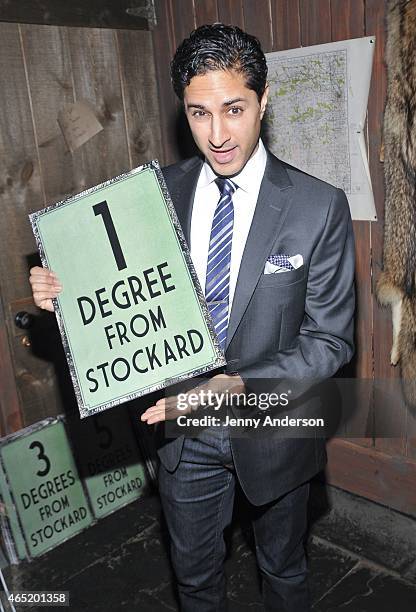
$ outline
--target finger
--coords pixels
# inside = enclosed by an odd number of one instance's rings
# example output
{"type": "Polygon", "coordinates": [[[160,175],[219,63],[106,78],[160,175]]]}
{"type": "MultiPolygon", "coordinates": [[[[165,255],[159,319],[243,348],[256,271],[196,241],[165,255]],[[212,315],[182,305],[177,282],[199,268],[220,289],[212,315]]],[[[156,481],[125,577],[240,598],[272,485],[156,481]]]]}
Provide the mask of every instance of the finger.
{"type": "Polygon", "coordinates": [[[37,280],[41,280],[49,283],[59,282],[56,274],[51,270],[40,267],[35,267],[30,270],[30,278],[37,280]]]}
{"type": "Polygon", "coordinates": [[[148,424],[152,424],[156,422],[164,421],[165,419],[165,411],[163,410],[164,411],[155,412],[146,414],[145,412],[141,417],[141,420],[148,423],[148,424]]]}
{"type": "Polygon", "coordinates": [[[50,312],[54,312],[54,308],[53,304],[51,300],[45,300],[42,302],[38,303],[35,301],[36,306],[43,310],[46,310],[50,312]]]}
{"type": "Polygon", "coordinates": [[[153,406],[149,408],[141,415],[141,419],[144,420],[153,415],[163,411],[164,413],[164,408],[159,408],[155,406],[153,406]]]}
{"type": "Polygon", "coordinates": [[[147,417],[152,417],[156,415],[169,415],[169,418],[173,418],[182,413],[177,409],[176,404],[173,404],[169,406],[163,405],[149,407],[141,417],[149,418],[147,417]]]}
{"type": "Polygon", "coordinates": [[[155,405],[156,408],[160,408],[166,410],[180,410],[178,407],[178,397],[176,396],[171,396],[163,398],[162,398],[158,400],[157,401],[155,405]]]}
{"type": "Polygon", "coordinates": [[[151,425],[159,422],[163,422],[165,419],[164,415],[162,413],[161,415],[157,415],[150,418],[146,421],[148,425],[151,425]]]}
{"type": "Polygon", "coordinates": [[[44,289],[49,290],[55,286],[59,287],[63,287],[62,286],[59,282],[59,281],[54,280],[56,281],[50,279],[46,280],[39,277],[33,277],[31,281],[32,289],[40,289],[40,290],[44,289]]]}
{"type": "Polygon", "coordinates": [[[150,415],[155,414],[162,412],[165,412],[166,409],[165,406],[159,406],[161,407],[155,406],[152,407],[147,409],[145,413],[143,414],[147,414],[146,413],[150,415]]]}
{"type": "Polygon", "coordinates": [[[164,397],[157,400],[155,406],[161,406],[165,404],[170,398],[164,397]]]}
{"type": "Polygon", "coordinates": [[[42,309],[44,309],[52,312],[54,311],[54,307],[53,302],[51,298],[43,298],[37,299],[39,298],[35,297],[33,299],[36,306],[42,309]]]}
{"type": "Polygon", "coordinates": [[[37,276],[55,276],[55,273],[51,270],[50,269],[39,266],[35,266],[30,269],[30,275],[37,276]]]}
{"type": "Polygon", "coordinates": [[[58,285],[60,286],[61,284],[57,278],[49,275],[42,275],[38,274],[40,275],[32,275],[29,277],[29,281],[32,286],[36,284],[42,284],[46,286],[51,286],[58,285]]]}
{"type": "Polygon", "coordinates": [[[34,294],[33,292],[33,297],[35,304],[40,304],[44,301],[46,300],[51,301],[52,299],[57,297],[57,294],[54,292],[35,292],[34,294]]]}
{"type": "Polygon", "coordinates": [[[46,283],[42,283],[36,282],[37,283],[32,283],[32,291],[33,293],[38,292],[43,292],[52,294],[53,292],[58,293],[56,292],[62,291],[62,285],[55,284],[51,285],[50,285],[46,283]]]}
{"type": "Polygon", "coordinates": [[[39,266],[35,266],[31,268],[30,269],[30,274],[36,275],[41,273],[42,274],[46,274],[44,273],[51,271],[47,268],[46,268],[39,266]]]}

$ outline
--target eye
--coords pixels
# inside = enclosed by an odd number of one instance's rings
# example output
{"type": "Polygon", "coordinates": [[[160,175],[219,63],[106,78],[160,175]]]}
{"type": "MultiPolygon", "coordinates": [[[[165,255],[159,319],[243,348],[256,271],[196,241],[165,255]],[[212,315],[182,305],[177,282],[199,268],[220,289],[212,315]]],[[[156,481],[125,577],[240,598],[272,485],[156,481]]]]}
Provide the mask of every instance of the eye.
{"type": "Polygon", "coordinates": [[[239,107],[233,106],[229,108],[228,113],[235,116],[241,114],[243,111],[243,109],[239,107]]]}
{"type": "Polygon", "coordinates": [[[206,116],[206,112],[202,110],[195,110],[192,112],[192,116],[198,118],[206,116]]]}

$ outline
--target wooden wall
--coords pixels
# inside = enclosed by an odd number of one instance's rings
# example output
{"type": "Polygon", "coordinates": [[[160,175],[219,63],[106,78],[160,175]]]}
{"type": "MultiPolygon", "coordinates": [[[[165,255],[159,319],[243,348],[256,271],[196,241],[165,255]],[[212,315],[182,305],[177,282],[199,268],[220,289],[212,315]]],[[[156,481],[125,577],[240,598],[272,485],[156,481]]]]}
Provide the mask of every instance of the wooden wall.
{"type": "Polygon", "coordinates": [[[356,270],[357,301],[356,334],[357,353],[347,375],[381,382],[383,389],[388,381],[392,381],[392,402],[382,401],[382,392],[372,391],[368,385],[368,397],[361,407],[376,425],[382,419],[390,425],[395,437],[376,438],[376,430],[367,429],[367,438],[332,441],[329,446],[328,480],[334,484],[416,516],[416,467],[415,422],[401,400],[397,383],[398,371],[390,366],[389,357],[391,337],[390,312],[379,308],[374,297],[374,288],[381,268],[382,256],[384,202],[383,177],[383,165],[380,161],[383,115],[386,91],[386,75],[383,61],[385,38],[385,0],[156,0],[158,24],[153,32],[165,162],[177,161],[184,155],[183,134],[178,144],[177,132],[183,128],[183,123],[178,118],[178,106],[170,85],[169,62],[176,47],[191,30],[200,25],[217,21],[237,25],[259,38],[265,52],[280,50],[372,35],[376,36],[375,56],[368,109],[368,153],[378,218],[376,223],[354,222],[357,261],[356,270]]]}
{"type": "Polygon", "coordinates": [[[1,208],[0,241],[2,253],[0,260],[0,349],[1,384],[0,392],[1,426],[3,435],[45,417],[64,412],[65,405],[74,396],[54,318],[38,310],[32,302],[28,278],[28,268],[38,262],[37,251],[27,215],[70,194],[76,193],[158,156],[161,149],[158,100],[156,87],[151,33],[147,31],[117,30],[0,23],[1,52],[0,57],[0,151],[2,163],[0,169],[0,198],[1,208]],[[72,154],[68,151],[57,121],[58,112],[68,104],[86,98],[92,105],[104,129],[72,154]],[[27,311],[34,316],[34,324],[30,330],[22,330],[15,327],[14,318],[18,311],[27,311]]]}

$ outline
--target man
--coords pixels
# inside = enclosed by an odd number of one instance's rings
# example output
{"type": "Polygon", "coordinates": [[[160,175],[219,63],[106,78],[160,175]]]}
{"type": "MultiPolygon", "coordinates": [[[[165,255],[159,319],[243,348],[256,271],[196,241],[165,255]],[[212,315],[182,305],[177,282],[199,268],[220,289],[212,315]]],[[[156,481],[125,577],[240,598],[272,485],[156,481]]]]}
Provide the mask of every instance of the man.
{"type": "MultiPolygon", "coordinates": [[[[191,131],[202,156],[170,166],[163,172],[188,244],[227,362],[226,371],[213,377],[212,385],[244,384],[253,379],[329,379],[353,355],[354,251],[351,219],[345,193],[276,159],[264,146],[259,135],[268,95],[266,60],[257,39],[234,27],[217,24],[198,28],[179,46],[171,66],[173,86],[183,105],[191,131]]],[[[171,554],[183,612],[209,612],[226,609],[223,565],[225,554],[223,530],[231,521],[235,485],[238,481],[251,506],[257,558],[263,581],[263,596],[267,611],[306,612],[309,608],[306,564],[303,543],[306,530],[306,510],[310,478],[326,464],[323,439],[276,437],[262,439],[231,436],[228,426],[206,428],[199,436],[165,440],[159,451],[161,462],[159,474],[160,494],[171,539],[171,554]]],[[[37,267],[30,272],[35,304],[50,310],[60,285],[52,273],[37,267]]],[[[151,425],[169,419],[170,400],[162,399],[145,411],[141,419],[151,425]]]]}

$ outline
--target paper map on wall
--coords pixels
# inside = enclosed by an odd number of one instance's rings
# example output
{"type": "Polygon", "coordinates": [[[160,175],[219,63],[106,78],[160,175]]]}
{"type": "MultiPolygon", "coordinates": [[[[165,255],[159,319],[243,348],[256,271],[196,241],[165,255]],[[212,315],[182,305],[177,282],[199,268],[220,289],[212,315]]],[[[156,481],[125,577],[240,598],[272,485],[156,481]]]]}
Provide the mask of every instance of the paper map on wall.
{"type": "Polygon", "coordinates": [[[266,141],[271,151],[280,158],[307,172],[344,190],[348,199],[353,219],[362,220],[377,220],[366,149],[364,131],[375,41],[374,36],[266,54],[270,90],[265,129],[266,141]]]}

